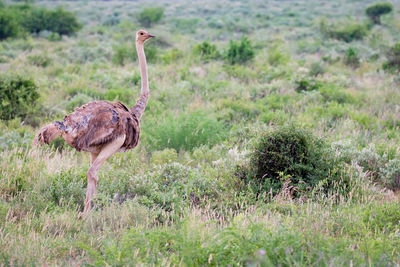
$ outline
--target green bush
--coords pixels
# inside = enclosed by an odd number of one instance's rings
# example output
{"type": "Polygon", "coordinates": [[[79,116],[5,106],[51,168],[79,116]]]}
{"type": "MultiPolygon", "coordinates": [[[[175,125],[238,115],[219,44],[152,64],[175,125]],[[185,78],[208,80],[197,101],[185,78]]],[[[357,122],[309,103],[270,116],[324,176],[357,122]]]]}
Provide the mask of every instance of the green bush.
{"type": "Polygon", "coordinates": [[[205,60],[215,59],[219,57],[220,55],[218,51],[217,50],[216,45],[213,45],[208,42],[205,41],[205,42],[198,44],[194,47],[194,50],[195,54],[200,55],[201,58],[205,60]]]}
{"type": "Polygon", "coordinates": [[[48,25],[47,30],[58,33],[58,34],[63,35],[69,35],[73,34],[78,31],[82,28],[82,25],[78,22],[76,17],[70,12],[63,9],[63,8],[59,8],[57,9],[49,12],[48,23],[48,25]]]}
{"type": "Polygon", "coordinates": [[[37,34],[43,31],[49,31],[63,35],[69,35],[73,34],[82,28],[82,25],[78,22],[76,17],[70,12],[65,10],[61,7],[55,10],[48,10],[44,8],[27,5],[15,5],[13,6],[9,6],[4,9],[7,13],[15,14],[14,23],[18,24],[24,31],[37,34]]]}
{"type": "Polygon", "coordinates": [[[322,85],[322,83],[314,79],[307,79],[306,78],[296,81],[296,87],[295,89],[297,92],[308,91],[318,90],[322,85]]]}
{"type": "Polygon", "coordinates": [[[21,13],[20,16],[21,24],[26,31],[32,33],[38,33],[45,30],[48,30],[49,26],[49,23],[50,11],[46,10],[45,8],[41,8],[26,6],[26,8],[22,10],[20,9],[21,13]]]}
{"type": "Polygon", "coordinates": [[[398,43],[397,43],[391,48],[386,52],[387,61],[383,64],[383,69],[388,70],[400,70],[400,42],[398,43]]]}
{"type": "Polygon", "coordinates": [[[0,77],[0,119],[9,120],[18,117],[24,119],[31,110],[36,106],[36,102],[40,95],[37,92],[38,87],[36,85],[33,80],[23,78],[19,76],[15,77],[9,77],[4,75],[0,77]]]}
{"type": "Polygon", "coordinates": [[[14,13],[7,9],[0,8],[0,40],[3,40],[7,38],[13,37],[17,37],[20,32],[21,29],[19,24],[14,13]]]}
{"type": "Polygon", "coordinates": [[[381,22],[380,17],[385,14],[391,13],[393,9],[393,5],[391,3],[387,2],[385,3],[377,3],[370,6],[366,9],[366,13],[369,18],[376,24],[380,24],[381,22]]]}
{"type": "Polygon", "coordinates": [[[331,189],[336,188],[340,182],[345,189],[346,183],[342,179],[342,167],[340,163],[335,161],[333,152],[325,141],[314,136],[308,130],[291,125],[281,126],[282,127],[273,128],[261,135],[254,146],[250,156],[250,163],[248,167],[239,167],[237,174],[257,192],[271,192],[275,194],[279,192],[286,183],[290,187],[293,194],[296,191],[307,191],[317,186],[323,187],[325,191],[331,189]]]}
{"type": "Polygon", "coordinates": [[[167,148],[173,148],[177,151],[182,149],[191,150],[201,145],[213,145],[219,142],[226,134],[226,130],[222,122],[218,121],[213,117],[204,111],[198,110],[190,113],[182,113],[178,116],[170,115],[166,116],[164,120],[160,122],[157,120],[150,123],[150,125],[143,125],[143,129],[146,133],[147,138],[146,139],[152,150],[159,150],[167,148]]]}
{"type": "Polygon", "coordinates": [[[145,27],[150,27],[154,24],[158,22],[163,18],[164,14],[164,9],[160,7],[154,7],[152,8],[144,8],[138,15],[138,20],[141,25],[145,27]]]}
{"type": "Polygon", "coordinates": [[[74,208],[78,207],[82,208],[85,196],[86,182],[86,176],[85,172],[81,172],[75,173],[72,169],[67,171],[62,171],[52,177],[49,184],[47,184],[40,189],[40,192],[44,198],[51,202],[55,206],[69,206],[74,208]]]}
{"type": "Polygon", "coordinates": [[[353,21],[344,21],[337,23],[331,24],[327,24],[325,20],[320,21],[320,31],[325,35],[330,38],[341,40],[346,42],[350,42],[354,40],[359,40],[364,38],[368,33],[367,27],[360,23],[353,21]]]}
{"type": "Polygon", "coordinates": [[[359,67],[360,63],[360,57],[357,50],[355,48],[351,47],[347,49],[346,52],[344,59],[344,62],[345,64],[355,68],[359,67]]]}
{"type": "Polygon", "coordinates": [[[250,60],[254,57],[254,50],[249,40],[245,37],[243,37],[240,43],[231,40],[229,44],[229,47],[227,52],[225,56],[225,60],[229,63],[233,65],[234,64],[239,64],[244,63],[250,60]]]}

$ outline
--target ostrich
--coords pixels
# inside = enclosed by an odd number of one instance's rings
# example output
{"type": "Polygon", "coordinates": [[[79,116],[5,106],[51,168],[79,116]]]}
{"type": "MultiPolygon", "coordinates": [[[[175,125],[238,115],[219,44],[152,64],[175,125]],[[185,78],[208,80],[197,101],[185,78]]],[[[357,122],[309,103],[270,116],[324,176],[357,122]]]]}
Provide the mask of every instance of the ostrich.
{"type": "Polygon", "coordinates": [[[149,93],[147,70],[147,64],[144,49],[144,42],[154,36],[143,30],[139,30],[136,35],[136,45],[141,75],[141,95],[135,105],[131,108],[126,107],[123,103],[119,102],[112,103],[107,101],[93,101],[75,109],[74,112],[64,117],[63,121],[56,121],[41,128],[36,136],[34,140],[34,144],[48,144],[57,137],[61,136],[67,143],[78,151],[85,151],[91,153],[90,166],[87,172],[87,190],[84,208],[84,214],[91,209],[91,201],[94,194],[96,194],[96,188],[98,180],[98,172],[103,163],[116,152],[129,150],[137,146],[140,133],[140,119],[144,112],[148,101],[149,93]]]}

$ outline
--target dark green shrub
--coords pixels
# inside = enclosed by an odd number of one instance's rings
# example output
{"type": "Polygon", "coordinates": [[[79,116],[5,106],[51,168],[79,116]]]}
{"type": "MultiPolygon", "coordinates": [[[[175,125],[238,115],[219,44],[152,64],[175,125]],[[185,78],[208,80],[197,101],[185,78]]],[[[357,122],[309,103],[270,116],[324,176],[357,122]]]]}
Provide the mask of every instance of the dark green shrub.
{"type": "Polygon", "coordinates": [[[240,43],[231,40],[229,46],[227,53],[225,56],[226,61],[233,65],[234,64],[244,63],[250,60],[254,57],[254,50],[249,40],[245,37],[243,37],[240,43]]]}
{"type": "Polygon", "coordinates": [[[44,8],[40,8],[32,7],[27,6],[25,10],[21,10],[21,19],[20,17],[22,27],[28,32],[33,33],[38,33],[45,30],[48,30],[49,26],[49,22],[50,12],[44,8]]]}
{"type": "Polygon", "coordinates": [[[322,85],[322,83],[316,80],[312,79],[305,79],[306,78],[296,81],[296,86],[295,90],[298,92],[305,91],[309,91],[318,90],[322,85]]]}
{"type": "Polygon", "coordinates": [[[355,68],[359,67],[360,63],[360,57],[357,50],[354,48],[351,47],[347,49],[346,52],[344,59],[344,62],[345,64],[355,68]]]}
{"type": "Polygon", "coordinates": [[[47,30],[58,33],[58,34],[63,35],[69,35],[73,34],[82,28],[82,25],[78,22],[76,17],[70,12],[63,9],[64,8],[59,8],[57,9],[49,12],[48,23],[48,25],[47,30]]]}
{"type": "Polygon", "coordinates": [[[343,21],[338,23],[332,24],[327,24],[325,20],[320,21],[320,31],[325,35],[330,38],[341,40],[346,42],[350,42],[354,40],[358,40],[363,39],[367,35],[368,31],[366,26],[360,23],[353,21],[343,21]]]}
{"type": "Polygon", "coordinates": [[[217,50],[216,45],[213,45],[208,42],[205,41],[204,43],[198,44],[194,47],[194,50],[195,54],[200,55],[201,58],[205,60],[215,59],[219,57],[220,55],[218,51],[217,50]]]}
{"type": "Polygon", "coordinates": [[[13,37],[17,37],[20,32],[21,29],[19,24],[14,13],[10,10],[1,8],[0,11],[0,40],[3,40],[7,38],[13,37]]]}
{"type": "Polygon", "coordinates": [[[386,52],[387,61],[383,64],[383,69],[388,70],[400,70],[400,42],[398,43],[397,43],[391,48],[386,52]]]}
{"type": "Polygon", "coordinates": [[[393,5],[391,3],[387,2],[385,3],[377,3],[370,6],[366,9],[366,13],[369,18],[376,24],[380,24],[381,23],[380,18],[382,15],[390,13],[393,9],[393,5]]]}
{"type": "Polygon", "coordinates": [[[302,191],[306,191],[318,185],[323,187],[326,190],[332,189],[341,182],[341,167],[339,163],[334,161],[334,155],[328,144],[322,140],[312,135],[310,131],[290,125],[270,129],[261,136],[259,138],[250,155],[250,162],[249,166],[238,170],[238,175],[257,192],[270,192],[277,193],[286,182],[293,190],[302,191]]]}
{"type": "Polygon", "coordinates": [[[151,27],[152,25],[153,24],[158,22],[163,18],[164,14],[164,9],[160,7],[155,7],[151,8],[144,8],[138,15],[138,20],[141,25],[145,27],[151,27]]]}
{"type": "Polygon", "coordinates": [[[39,94],[37,92],[38,87],[36,85],[33,80],[20,77],[21,76],[14,77],[0,76],[0,119],[8,120],[12,119],[16,117],[25,118],[30,111],[36,106],[36,101],[39,97],[39,94]]]}
{"type": "Polygon", "coordinates": [[[17,5],[15,6],[10,6],[7,10],[13,10],[17,14],[18,20],[17,20],[21,26],[26,32],[33,33],[37,34],[43,31],[49,31],[63,35],[70,35],[75,33],[82,28],[82,25],[78,22],[76,17],[70,12],[65,10],[61,7],[55,10],[49,10],[42,8],[26,5],[17,5]]]}

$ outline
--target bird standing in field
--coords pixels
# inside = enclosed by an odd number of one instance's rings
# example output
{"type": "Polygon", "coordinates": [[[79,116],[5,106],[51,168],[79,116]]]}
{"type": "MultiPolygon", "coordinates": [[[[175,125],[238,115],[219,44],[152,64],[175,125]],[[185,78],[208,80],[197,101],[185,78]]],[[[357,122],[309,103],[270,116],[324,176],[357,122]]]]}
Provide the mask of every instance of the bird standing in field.
{"type": "Polygon", "coordinates": [[[143,114],[147,104],[149,95],[149,91],[147,69],[147,64],[144,49],[144,42],[154,36],[143,30],[139,30],[136,35],[136,45],[141,75],[141,95],[135,105],[131,108],[126,107],[123,103],[119,102],[112,103],[107,101],[94,101],[86,104],[78,108],[72,113],[64,117],[63,121],[56,121],[41,128],[36,136],[34,140],[34,144],[48,144],[56,138],[61,136],[67,143],[78,151],[84,151],[89,152],[91,157],[90,164],[87,174],[87,190],[84,209],[84,213],[91,209],[91,201],[94,194],[96,194],[96,188],[98,180],[98,172],[103,163],[112,155],[117,152],[131,149],[137,146],[139,140],[140,130],[140,119],[143,114]]]}

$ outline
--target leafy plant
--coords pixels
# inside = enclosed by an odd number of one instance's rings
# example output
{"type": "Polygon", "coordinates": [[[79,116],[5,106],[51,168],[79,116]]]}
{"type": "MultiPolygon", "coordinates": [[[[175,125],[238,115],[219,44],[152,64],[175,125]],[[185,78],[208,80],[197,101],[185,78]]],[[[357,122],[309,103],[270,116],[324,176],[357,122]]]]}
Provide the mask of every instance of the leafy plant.
{"type": "Polygon", "coordinates": [[[249,40],[245,37],[243,37],[240,43],[231,40],[229,44],[229,47],[227,52],[225,56],[225,60],[229,62],[231,64],[241,64],[246,62],[250,60],[254,57],[254,50],[249,40]]]}
{"type": "Polygon", "coordinates": [[[146,27],[150,27],[154,24],[158,22],[163,18],[164,14],[164,9],[160,7],[150,7],[148,8],[144,8],[138,15],[138,20],[142,26],[146,27]]]}
{"type": "Polygon", "coordinates": [[[48,23],[48,25],[47,30],[58,33],[58,34],[63,35],[69,35],[73,34],[78,31],[82,28],[82,24],[80,24],[77,20],[77,19],[71,12],[67,11],[60,7],[54,11],[49,12],[48,23]]]}
{"type": "Polygon", "coordinates": [[[396,43],[395,45],[386,52],[387,61],[383,64],[383,69],[390,70],[400,70],[400,43],[396,43]]]}
{"type": "Polygon", "coordinates": [[[298,92],[305,91],[309,91],[318,90],[322,85],[322,83],[314,79],[307,79],[306,78],[296,81],[296,86],[295,90],[298,92]]]}
{"type": "Polygon", "coordinates": [[[390,13],[393,9],[393,5],[391,3],[387,2],[383,3],[377,3],[370,6],[366,9],[366,13],[369,18],[376,24],[381,24],[381,20],[380,19],[382,15],[390,13]]]}
{"type": "Polygon", "coordinates": [[[204,41],[203,43],[197,44],[194,48],[194,50],[195,54],[200,55],[201,58],[205,60],[215,59],[219,57],[220,55],[218,51],[217,50],[216,45],[213,45],[208,42],[204,41]]]}
{"type": "Polygon", "coordinates": [[[344,186],[346,181],[341,181],[342,177],[342,171],[339,163],[335,161],[333,152],[325,141],[312,135],[308,130],[291,125],[287,125],[270,129],[259,137],[250,155],[250,164],[246,167],[239,167],[238,172],[239,177],[252,187],[256,192],[269,192],[278,193],[285,184],[289,184],[292,192],[308,190],[318,185],[327,190],[334,188],[340,181],[344,186]]]}
{"type": "Polygon", "coordinates": [[[359,67],[360,63],[360,57],[357,50],[355,48],[351,47],[349,47],[346,51],[345,57],[344,58],[344,62],[345,64],[355,68],[359,67]]]}
{"type": "Polygon", "coordinates": [[[30,79],[23,78],[20,76],[12,77],[4,76],[4,75],[0,77],[0,119],[7,120],[12,119],[16,117],[25,118],[30,111],[36,106],[36,102],[39,97],[37,90],[38,88],[34,81],[30,79]]]}
{"type": "Polygon", "coordinates": [[[13,37],[17,37],[20,32],[21,29],[19,24],[18,23],[16,18],[15,13],[3,8],[0,8],[0,40],[3,40],[7,38],[13,37]]]}

